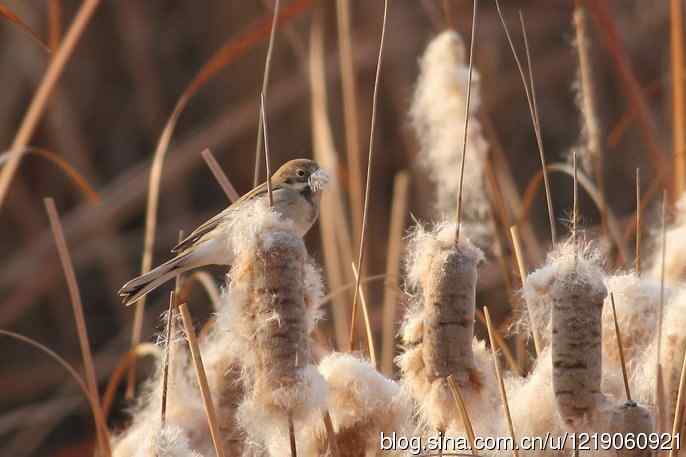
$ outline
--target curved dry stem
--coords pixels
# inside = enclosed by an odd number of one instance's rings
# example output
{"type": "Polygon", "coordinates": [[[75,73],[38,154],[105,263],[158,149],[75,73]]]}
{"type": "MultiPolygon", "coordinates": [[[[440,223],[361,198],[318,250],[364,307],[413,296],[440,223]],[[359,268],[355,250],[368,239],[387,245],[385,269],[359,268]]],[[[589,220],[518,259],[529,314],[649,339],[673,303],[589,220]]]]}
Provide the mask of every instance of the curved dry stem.
{"type": "Polygon", "coordinates": [[[99,428],[97,418],[97,399],[93,398],[88,388],[83,380],[72,366],[63,358],[46,346],[35,340],[23,335],[13,332],[5,330],[0,330],[0,334],[27,344],[41,351],[55,361],[65,369],[77,384],[89,403],[95,426],[96,432],[99,428]]]}
{"type": "Polygon", "coordinates": [[[99,0],[84,0],[65,38],[52,59],[21,123],[10,148],[10,156],[6,165],[0,173],[0,209],[4,202],[12,179],[17,171],[19,163],[23,155],[23,150],[28,144],[42,115],[52,91],[86,26],[99,3],[99,0]]]}
{"type": "Polygon", "coordinates": [[[17,15],[11,10],[7,6],[0,4],[0,16],[11,22],[15,24],[21,29],[29,35],[36,42],[41,46],[43,50],[48,53],[52,52],[50,46],[42,40],[38,34],[27,24],[17,15]]]}
{"type": "Polygon", "coordinates": [[[211,274],[203,271],[197,271],[185,278],[185,284],[192,284],[195,282],[200,283],[206,291],[207,295],[210,299],[215,310],[218,310],[221,304],[220,296],[221,296],[220,290],[211,274]]]}
{"type": "Polygon", "coordinates": [[[109,415],[115,394],[129,367],[134,359],[149,356],[161,357],[161,352],[159,347],[152,343],[140,343],[135,349],[124,354],[120,359],[111,375],[107,387],[101,399],[103,414],[106,419],[109,415]]]}
{"type": "MultiPolygon", "coordinates": [[[[581,186],[591,198],[599,211],[606,207],[608,229],[612,240],[616,245],[622,259],[629,259],[624,237],[620,228],[620,225],[613,213],[606,205],[603,197],[597,188],[589,178],[583,172],[577,172],[578,181],[581,186]]],[[[517,219],[517,224],[526,219],[533,203],[533,200],[539,188],[543,178],[541,170],[528,183],[523,199],[522,210],[517,219]]],[[[568,164],[559,162],[547,166],[548,171],[564,173],[573,178],[574,174],[574,168],[568,164]]]]}
{"type": "MultiPolygon", "coordinates": [[[[87,200],[96,203],[100,203],[101,199],[98,194],[88,182],[87,179],[65,160],[50,150],[43,148],[30,146],[25,148],[22,153],[31,153],[46,159],[54,164],[63,171],[66,176],[73,182],[87,200]]],[[[6,151],[0,155],[0,165],[6,164],[10,157],[10,151],[6,151]]]]}

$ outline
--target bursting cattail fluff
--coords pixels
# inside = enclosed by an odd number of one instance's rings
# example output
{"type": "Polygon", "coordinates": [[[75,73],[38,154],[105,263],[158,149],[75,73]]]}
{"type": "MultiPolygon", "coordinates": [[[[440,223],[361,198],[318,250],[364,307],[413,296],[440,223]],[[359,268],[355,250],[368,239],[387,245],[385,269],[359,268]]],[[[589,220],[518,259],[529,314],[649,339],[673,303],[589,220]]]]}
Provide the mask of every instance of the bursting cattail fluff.
{"type": "Polygon", "coordinates": [[[550,287],[550,295],[552,303],[552,341],[553,385],[559,414],[565,423],[573,427],[577,427],[588,422],[596,411],[598,403],[604,399],[601,392],[602,372],[602,310],[607,291],[603,281],[603,272],[596,264],[576,253],[576,249],[571,249],[568,255],[556,259],[556,274],[550,287]]]}
{"type": "MultiPolygon", "coordinates": [[[[402,452],[385,451],[379,450],[379,437],[381,433],[388,435],[395,433],[410,436],[414,432],[412,424],[412,412],[410,404],[397,383],[384,377],[368,362],[349,354],[332,353],[320,362],[319,370],[326,380],[329,387],[328,408],[336,435],[340,456],[367,456],[406,455],[402,452]]],[[[322,442],[318,447],[323,452],[326,448],[325,432],[319,427],[318,436],[322,437],[322,442]]]]}
{"type": "MultiPolygon", "coordinates": [[[[675,206],[674,222],[670,226],[666,228],[666,242],[664,276],[666,284],[677,284],[686,281],[686,194],[682,194],[675,206]]],[[[651,262],[652,266],[650,273],[654,278],[660,280],[662,273],[662,235],[658,232],[654,238],[654,248],[651,262]]]]}
{"type": "Polygon", "coordinates": [[[455,420],[459,421],[446,380],[451,375],[464,391],[468,401],[492,397],[490,388],[482,389],[484,382],[483,373],[490,373],[489,369],[483,370],[490,363],[488,354],[482,349],[474,353],[474,334],[475,293],[477,278],[477,266],[484,256],[465,236],[455,245],[455,225],[446,223],[438,226],[430,232],[418,227],[410,242],[408,260],[408,285],[416,292],[416,297],[408,310],[401,332],[405,350],[397,359],[403,378],[403,383],[418,404],[420,415],[425,424],[435,430],[447,430],[455,420]]]}
{"type": "Polygon", "coordinates": [[[232,351],[239,356],[245,395],[237,414],[239,423],[246,433],[254,452],[266,452],[273,456],[289,454],[288,415],[295,421],[299,453],[307,454],[306,449],[313,444],[298,425],[321,417],[320,410],[324,407],[326,396],[326,383],[312,363],[309,334],[318,318],[321,298],[321,280],[318,270],[309,264],[304,243],[288,222],[281,219],[266,207],[262,215],[235,233],[243,233],[242,247],[230,272],[230,284],[224,298],[226,311],[218,317],[218,321],[232,336],[232,351]]]}
{"type": "MultiPolygon", "coordinates": [[[[455,217],[459,183],[458,174],[462,155],[469,67],[462,38],[455,31],[445,31],[434,38],[429,44],[420,60],[420,73],[417,81],[409,116],[419,141],[421,162],[436,186],[436,210],[446,217],[455,217]]],[[[487,212],[488,204],[484,190],[484,169],[488,149],[488,145],[483,135],[481,125],[476,115],[480,107],[479,84],[479,74],[474,68],[472,76],[468,137],[463,189],[463,215],[466,221],[481,219],[487,212]]],[[[470,226],[470,237],[475,237],[471,229],[477,229],[478,225],[470,226]]]]}
{"type": "Polygon", "coordinates": [[[620,434],[624,435],[625,444],[615,450],[617,457],[650,457],[654,452],[648,446],[641,446],[639,436],[642,435],[649,437],[654,431],[654,423],[653,418],[649,410],[633,402],[628,401],[612,409],[609,426],[609,430],[612,435],[620,434]],[[629,439],[639,439],[637,445],[631,445],[629,439]]]}

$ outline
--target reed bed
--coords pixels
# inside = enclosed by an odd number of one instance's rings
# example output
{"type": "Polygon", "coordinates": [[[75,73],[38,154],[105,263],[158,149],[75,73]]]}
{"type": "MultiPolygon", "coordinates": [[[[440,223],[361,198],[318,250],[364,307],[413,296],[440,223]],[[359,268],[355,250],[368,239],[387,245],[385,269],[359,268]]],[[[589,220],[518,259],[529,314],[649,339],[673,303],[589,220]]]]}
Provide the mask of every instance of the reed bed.
{"type": "MultiPolygon", "coordinates": [[[[656,11],[635,32],[643,40],[657,23],[671,25],[664,48],[671,85],[658,73],[655,88],[641,85],[649,66],[632,66],[632,54],[660,40],[636,43],[623,36],[637,19],[630,8],[580,0],[552,13],[534,5],[516,15],[512,7],[484,2],[376,2],[291,0],[218,8],[216,14],[247,13],[212,37],[196,24],[204,6],[169,7],[196,35],[182,33],[170,47],[208,35],[203,55],[190,53],[162,72],[147,25],[167,22],[154,4],[115,6],[86,0],[76,9],[51,0],[42,15],[20,2],[0,6],[0,17],[21,53],[40,55],[45,71],[33,76],[35,88],[13,87],[32,95],[11,128],[10,117],[0,117],[0,131],[12,140],[0,159],[0,212],[13,223],[3,244],[10,248],[0,286],[9,290],[0,317],[8,349],[0,358],[15,361],[0,380],[6,406],[25,400],[31,381],[36,384],[30,411],[0,412],[0,453],[21,457],[60,450],[61,454],[125,457],[349,457],[469,454],[475,455],[556,456],[580,452],[571,445],[541,449],[475,449],[476,437],[548,437],[553,441],[570,432],[640,434],[685,432],[686,340],[686,205],[684,169],[683,12],[679,1],[656,11]],[[148,42],[126,51],[136,91],[161,90],[160,73],[175,88],[167,106],[146,107],[139,98],[156,99],[161,92],[134,99],[132,110],[146,112],[144,153],[96,158],[73,132],[96,130],[126,151],[134,145],[124,132],[134,123],[125,112],[121,120],[78,124],[68,117],[86,106],[71,100],[75,75],[95,75],[84,56],[96,59],[88,34],[102,33],[116,10],[118,31],[148,42]],[[127,315],[97,275],[114,282],[151,269],[177,234],[243,195],[260,180],[267,173],[266,195],[237,209],[229,235],[234,262],[219,270],[195,271],[180,277],[165,307],[154,292],[127,315]],[[319,224],[303,239],[294,222],[274,211],[271,172],[288,158],[313,157],[334,178],[322,197],[319,224]],[[385,448],[383,437],[440,441],[429,448],[385,448]],[[46,193],[47,223],[32,206],[32,193],[46,193]],[[69,400],[52,423],[41,418],[56,407],[48,394],[69,400]],[[71,426],[82,447],[65,449],[59,437],[71,426]],[[215,111],[213,103],[234,104],[240,91],[249,94],[239,109],[215,111]],[[549,37],[575,38],[564,58],[549,37]],[[659,96],[666,100],[668,121],[652,112],[659,96]],[[53,360],[30,359],[27,344],[53,360]],[[53,366],[55,360],[70,374],[67,385],[53,366]],[[454,438],[463,438],[472,448],[449,448],[454,438]],[[144,157],[146,162],[122,173],[121,166],[144,157]],[[553,105],[563,89],[566,111],[553,105]],[[66,318],[71,301],[76,332],[66,318]],[[62,19],[74,15],[62,38],[62,19]],[[26,313],[41,298],[39,315],[26,313]],[[662,215],[654,199],[663,191],[662,215]],[[121,176],[101,174],[112,165],[121,176]],[[619,141],[627,152],[611,152],[619,141]]],[[[652,456],[650,449],[599,450],[598,455],[652,456]]]]}

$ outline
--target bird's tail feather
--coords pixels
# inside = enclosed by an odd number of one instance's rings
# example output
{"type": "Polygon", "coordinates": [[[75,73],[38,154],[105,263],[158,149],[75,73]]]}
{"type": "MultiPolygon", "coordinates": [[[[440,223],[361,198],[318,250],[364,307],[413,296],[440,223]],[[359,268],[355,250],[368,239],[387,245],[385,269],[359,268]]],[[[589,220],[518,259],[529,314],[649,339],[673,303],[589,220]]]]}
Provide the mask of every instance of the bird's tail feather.
{"type": "Polygon", "coordinates": [[[123,303],[128,307],[161,285],[192,267],[188,265],[188,261],[189,254],[184,254],[173,258],[150,271],[127,282],[119,291],[119,296],[122,297],[123,303]]]}

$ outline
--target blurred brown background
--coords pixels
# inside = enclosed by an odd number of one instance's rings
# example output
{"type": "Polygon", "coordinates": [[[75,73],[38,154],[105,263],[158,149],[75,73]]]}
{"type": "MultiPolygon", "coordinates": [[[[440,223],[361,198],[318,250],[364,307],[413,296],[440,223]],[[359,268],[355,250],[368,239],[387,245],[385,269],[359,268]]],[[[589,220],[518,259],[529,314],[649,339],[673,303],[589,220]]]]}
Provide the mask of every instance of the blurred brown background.
{"type": "MultiPolygon", "coordinates": [[[[115,291],[140,270],[149,166],[159,135],[178,98],[200,68],[226,41],[242,39],[258,23],[271,20],[273,0],[239,1],[118,0],[102,2],[69,61],[30,144],[56,152],[87,178],[102,201],[89,203],[53,164],[33,154],[24,157],[0,216],[0,250],[4,259],[0,276],[0,327],[34,337],[80,368],[80,354],[66,285],[41,198],[54,196],[64,224],[80,287],[102,389],[119,358],[128,349],[133,311],[121,306],[115,291]]],[[[226,198],[199,154],[209,146],[240,194],[252,188],[258,104],[268,37],[263,35],[193,97],[179,120],[164,166],[154,262],[165,260],[181,229],[188,231],[226,206],[226,198]]],[[[387,37],[380,87],[368,243],[368,274],[384,273],[390,205],[394,174],[404,169],[412,170],[412,214],[431,221],[431,186],[413,161],[417,151],[407,112],[418,70],[417,61],[428,41],[445,25],[441,0],[394,0],[390,2],[387,37]]],[[[5,338],[0,355],[0,455],[83,455],[92,438],[92,421],[83,397],[58,365],[33,349],[5,338]]],[[[333,0],[308,1],[303,11],[280,25],[275,44],[267,110],[273,168],[293,157],[311,157],[311,114],[308,63],[310,23],[315,9],[323,9],[330,118],[339,159],[336,178],[346,188],[348,172],[346,159],[335,5],[333,0]]],[[[521,9],[527,21],[546,154],[550,162],[564,161],[579,137],[579,116],[573,87],[577,68],[572,22],[573,0],[503,1],[504,11],[518,46],[522,43],[516,12],[521,9]]],[[[483,113],[493,127],[488,140],[499,145],[520,192],[541,167],[522,85],[492,1],[480,1],[475,64],[481,74],[483,113]]],[[[610,0],[598,2],[607,12],[647,103],[658,146],[668,152],[670,144],[669,2],[610,0]]],[[[0,144],[8,146],[51,57],[19,27],[3,19],[0,24],[0,144]]],[[[607,196],[616,215],[627,218],[633,208],[634,169],[640,166],[647,186],[656,173],[635,116],[630,117],[617,141],[605,143],[607,196]]],[[[374,75],[384,2],[352,0],[352,27],[362,152],[366,156],[374,75]]],[[[589,23],[596,98],[605,139],[633,106],[606,42],[610,30],[591,14],[589,23]]],[[[10,1],[2,2],[44,38],[48,36],[49,4],[60,3],[62,31],[68,27],[80,2],[10,1]]],[[[502,322],[511,309],[500,272],[492,258],[484,268],[479,303],[499,308],[502,322]]],[[[169,289],[163,288],[149,299],[143,340],[152,341],[169,289]]],[[[572,201],[571,179],[553,174],[552,189],[558,217],[563,218],[572,201]]],[[[450,0],[456,25],[468,44],[472,1],[450,0]]],[[[538,193],[529,218],[544,246],[548,239],[544,199],[538,193]]],[[[211,311],[200,291],[191,297],[196,321],[205,320],[211,311]]],[[[580,196],[584,224],[593,227],[600,219],[588,197],[580,196]]],[[[120,391],[109,423],[115,428],[122,424],[125,403],[120,391]]],[[[368,288],[376,324],[383,287],[379,283],[368,288]]],[[[312,255],[322,262],[318,229],[307,235],[312,255]]],[[[329,323],[323,323],[324,335],[332,339],[329,323]]],[[[283,9],[295,0],[282,0],[283,9]]]]}

